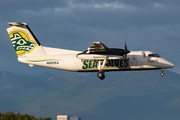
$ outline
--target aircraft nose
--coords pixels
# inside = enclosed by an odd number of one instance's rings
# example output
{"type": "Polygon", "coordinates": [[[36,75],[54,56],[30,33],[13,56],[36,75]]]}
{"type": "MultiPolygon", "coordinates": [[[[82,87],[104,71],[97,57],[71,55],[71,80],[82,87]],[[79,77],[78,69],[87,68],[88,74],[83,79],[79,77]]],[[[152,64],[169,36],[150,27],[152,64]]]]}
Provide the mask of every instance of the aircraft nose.
{"type": "Polygon", "coordinates": [[[174,68],[175,67],[174,64],[168,61],[167,60],[167,64],[168,68],[174,68]]]}
{"type": "Polygon", "coordinates": [[[161,61],[161,64],[163,64],[163,67],[166,68],[174,68],[175,67],[174,64],[164,59],[161,61]]]}

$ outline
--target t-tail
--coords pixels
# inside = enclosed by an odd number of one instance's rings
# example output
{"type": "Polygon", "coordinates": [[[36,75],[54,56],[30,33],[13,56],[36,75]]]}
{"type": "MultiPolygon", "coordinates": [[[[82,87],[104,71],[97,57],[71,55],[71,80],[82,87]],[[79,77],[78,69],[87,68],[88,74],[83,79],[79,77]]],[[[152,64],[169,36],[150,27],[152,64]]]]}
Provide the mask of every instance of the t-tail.
{"type": "Polygon", "coordinates": [[[8,23],[11,27],[10,26],[7,30],[12,43],[18,57],[38,56],[45,55],[46,55],[46,53],[42,46],[26,23],[11,22],[9,23],[8,23]]]}

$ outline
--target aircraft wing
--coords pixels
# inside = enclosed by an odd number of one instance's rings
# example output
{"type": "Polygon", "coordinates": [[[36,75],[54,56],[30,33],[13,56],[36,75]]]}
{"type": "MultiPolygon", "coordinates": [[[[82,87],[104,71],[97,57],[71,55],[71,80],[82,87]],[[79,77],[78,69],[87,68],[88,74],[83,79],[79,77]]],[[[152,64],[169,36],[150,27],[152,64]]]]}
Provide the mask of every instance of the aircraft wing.
{"type": "Polygon", "coordinates": [[[90,45],[87,51],[87,53],[91,53],[100,52],[106,52],[110,50],[108,47],[101,42],[93,42],[91,46],[90,45]]]}

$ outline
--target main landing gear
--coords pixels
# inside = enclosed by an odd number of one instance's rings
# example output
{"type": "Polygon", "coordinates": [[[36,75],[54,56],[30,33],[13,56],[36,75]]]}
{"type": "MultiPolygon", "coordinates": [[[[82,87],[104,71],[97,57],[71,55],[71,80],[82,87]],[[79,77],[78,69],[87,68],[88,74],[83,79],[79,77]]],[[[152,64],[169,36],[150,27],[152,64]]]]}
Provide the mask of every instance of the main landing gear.
{"type": "Polygon", "coordinates": [[[103,69],[107,61],[107,58],[104,58],[106,59],[102,61],[98,61],[98,68],[99,72],[97,73],[97,77],[101,79],[101,80],[105,79],[105,75],[104,74],[103,69]]]}
{"type": "Polygon", "coordinates": [[[161,69],[162,73],[160,75],[162,78],[164,75],[164,69],[161,69]]]}
{"type": "Polygon", "coordinates": [[[105,76],[103,70],[102,72],[98,72],[97,75],[97,77],[101,79],[101,80],[105,79],[105,76]]]}

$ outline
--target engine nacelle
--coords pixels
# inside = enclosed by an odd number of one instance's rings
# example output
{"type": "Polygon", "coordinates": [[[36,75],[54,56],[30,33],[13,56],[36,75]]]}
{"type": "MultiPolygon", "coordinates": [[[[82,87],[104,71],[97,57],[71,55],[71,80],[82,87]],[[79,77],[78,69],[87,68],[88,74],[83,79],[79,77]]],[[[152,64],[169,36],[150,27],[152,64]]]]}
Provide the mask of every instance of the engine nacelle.
{"type": "Polygon", "coordinates": [[[87,60],[103,60],[108,59],[106,60],[117,59],[122,59],[123,57],[124,56],[114,55],[106,55],[92,54],[78,54],[76,57],[80,59],[87,60]]]}

